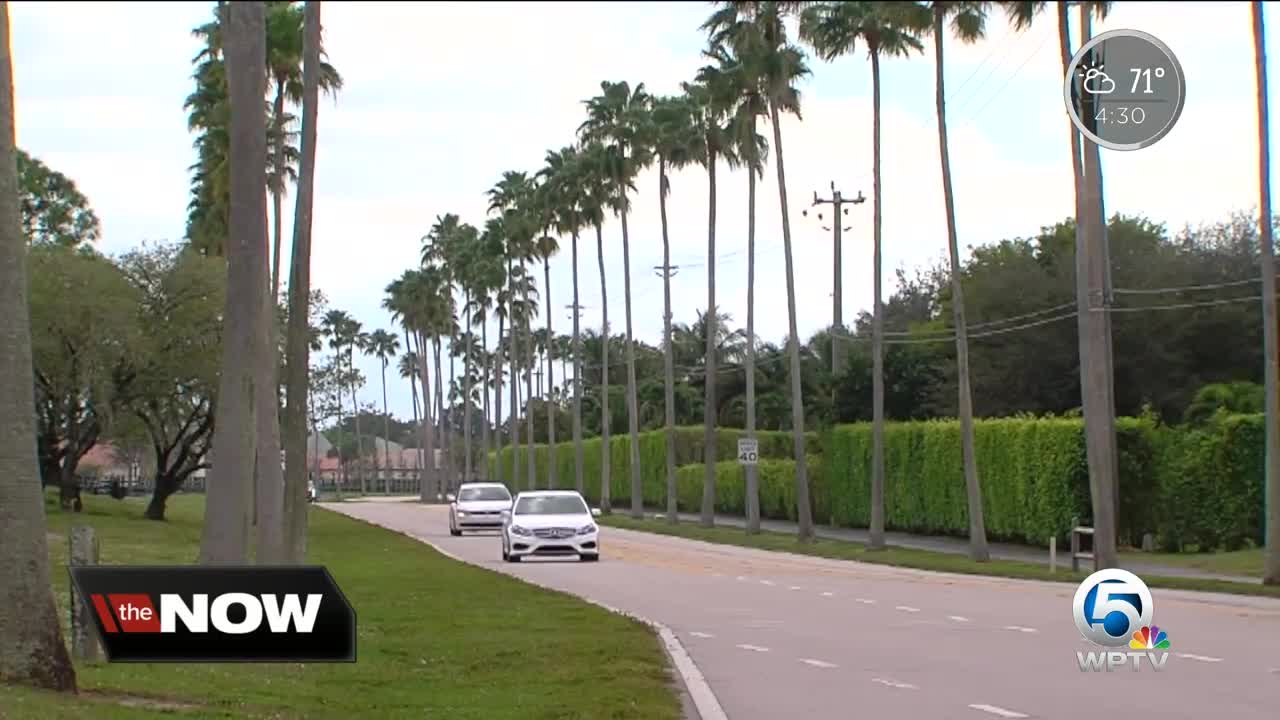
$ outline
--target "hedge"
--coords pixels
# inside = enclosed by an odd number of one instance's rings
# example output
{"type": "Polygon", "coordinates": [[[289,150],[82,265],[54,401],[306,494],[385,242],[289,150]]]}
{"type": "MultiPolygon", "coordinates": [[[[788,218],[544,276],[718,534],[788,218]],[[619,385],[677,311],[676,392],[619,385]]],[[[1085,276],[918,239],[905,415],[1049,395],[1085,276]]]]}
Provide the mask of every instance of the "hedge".
{"type": "MultiPolygon", "coordinates": [[[[666,489],[665,468],[666,446],[665,430],[640,433],[640,462],[643,497],[646,507],[665,507],[666,489]]],[[[610,437],[610,493],[612,507],[629,507],[631,495],[629,460],[629,434],[623,433],[610,437]]],[[[495,464],[499,455],[503,464],[502,480],[513,489],[527,489],[527,445],[504,447],[500,453],[489,453],[489,478],[498,478],[495,464]],[[511,478],[513,449],[520,452],[519,478],[511,478]]],[[[601,438],[595,437],[583,441],[584,496],[593,503],[599,502],[601,485],[601,438]]],[[[675,428],[676,468],[702,462],[704,447],[702,426],[675,428]]],[[[761,460],[794,459],[793,434],[787,431],[756,431],[761,460]]],[[[575,462],[574,445],[571,441],[556,443],[557,488],[570,489],[575,487],[575,462]]],[[[737,440],[747,435],[742,429],[717,429],[717,458],[736,462],[737,440]]],[[[549,455],[546,443],[534,446],[536,487],[547,488],[549,455]]],[[[809,455],[820,455],[822,438],[818,433],[806,433],[806,450],[809,455]]]]}
{"type": "MultiPolygon", "coordinates": [[[[794,460],[766,459],[758,462],[757,469],[761,518],[797,520],[797,510],[794,460]]],[[[716,513],[745,517],[745,467],[735,461],[716,463],[716,513]]],[[[700,512],[701,506],[705,465],[689,464],[677,469],[678,506],[681,512],[700,512]]],[[[823,481],[821,457],[809,454],[806,464],[810,489],[811,505],[815,522],[824,522],[829,514],[826,486],[823,481]]]]}

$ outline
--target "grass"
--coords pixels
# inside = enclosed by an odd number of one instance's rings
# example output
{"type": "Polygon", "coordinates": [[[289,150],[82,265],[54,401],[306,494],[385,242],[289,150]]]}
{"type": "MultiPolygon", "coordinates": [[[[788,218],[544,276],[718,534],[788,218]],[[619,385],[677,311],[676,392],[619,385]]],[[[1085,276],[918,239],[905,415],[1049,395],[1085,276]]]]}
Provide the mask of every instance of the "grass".
{"type": "Polygon", "coordinates": [[[1261,547],[1225,552],[1196,553],[1190,552],[1170,553],[1124,552],[1120,554],[1122,562],[1190,568],[1216,574],[1249,577],[1261,577],[1263,573],[1264,551],[1261,547]]]}
{"type": "MultiPolygon", "coordinates": [[[[358,662],[354,664],[93,664],[78,667],[78,698],[0,685],[0,717],[7,718],[114,718],[410,718],[558,720],[656,720],[680,717],[680,701],[660,643],[650,628],[563,594],[528,585],[504,575],[453,561],[415,540],[323,509],[310,512],[310,562],[326,565],[358,612],[358,662]]],[[[66,536],[71,522],[91,524],[99,534],[103,564],[186,564],[197,558],[203,508],[201,496],[185,495],[170,500],[167,523],[142,520],[143,501],[89,496],[79,516],[48,509],[54,589],[65,628],[69,599],[66,536]]]]}
{"type": "MultiPolygon", "coordinates": [[[[864,544],[849,541],[820,538],[808,543],[800,543],[793,534],[762,530],[760,534],[750,535],[740,528],[726,527],[705,528],[688,522],[672,526],[664,519],[636,520],[622,515],[612,515],[600,519],[605,526],[674,536],[707,542],[778,552],[785,552],[827,558],[897,566],[931,571],[1074,583],[1079,583],[1088,573],[1073,573],[1068,569],[1050,573],[1045,565],[993,559],[985,563],[977,563],[962,555],[896,547],[891,547],[878,551],[869,550],[864,544]]],[[[1152,576],[1144,574],[1142,579],[1151,587],[1274,597],[1280,598],[1280,587],[1198,578],[1152,576]]],[[[1143,558],[1155,557],[1145,552],[1143,558]]]]}

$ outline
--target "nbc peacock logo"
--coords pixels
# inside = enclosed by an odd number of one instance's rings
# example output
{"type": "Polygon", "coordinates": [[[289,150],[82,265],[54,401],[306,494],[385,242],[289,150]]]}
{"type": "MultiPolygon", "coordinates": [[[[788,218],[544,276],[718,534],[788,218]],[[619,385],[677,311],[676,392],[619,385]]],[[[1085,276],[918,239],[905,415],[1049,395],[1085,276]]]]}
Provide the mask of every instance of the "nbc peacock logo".
{"type": "Polygon", "coordinates": [[[1108,568],[1094,573],[1084,580],[1077,589],[1073,603],[1073,621],[1084,638],[1103,650],[1076,652],[1081,672],[1113,671],[1117,668],[1129,667],[1137,672],[1144,664],[1159,672],[1167,662],[1170,643],[1168,634],[1153,623],[1154,607],[1151,592],[1144,582],[1133,573],[1117,568],[1108,568]],[[1127,643],[1128,651],[1121,650],[1127,643]]]}

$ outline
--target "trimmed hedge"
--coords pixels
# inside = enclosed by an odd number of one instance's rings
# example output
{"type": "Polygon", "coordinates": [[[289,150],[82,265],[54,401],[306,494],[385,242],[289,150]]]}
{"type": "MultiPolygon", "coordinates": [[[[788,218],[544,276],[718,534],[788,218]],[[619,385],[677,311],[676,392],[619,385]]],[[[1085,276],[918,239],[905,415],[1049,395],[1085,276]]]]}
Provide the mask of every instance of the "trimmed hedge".
{"type": "MultiPolygon", "coordinates": [[[[643,502],[650,507],[665,507],[666,489],[665,469],[666,447],[665,430],[656,430],[639,434],[643,502]]],[[[631,494],[629,462],[629,434],[624,433],[610,437],[610,486],[611,504],[615,507],[629,507],[631,494]]],[[[592,502],[599,502],[601,486],[601,438],[595,437],[583,441],[584,496],[592,502]]],[[[702,426],[675,428],[676,468],[702,462],[704,449],[702,426]]],[[[527,488],[527,445],[504,447],[500,453],[503,481],[514,490],[527,488]],[[519,478],[511,478],[513,449],[520,452],[519,478]]],[[[794,459],[793,435],[788,431],[756,431],[761,461],[794,459]]],[[[574,445],[571,441],[556,443],[557,489],[570,489],[575,487],[575,464],[574,445]]],[[[742,429],[717,429],[717,458],[731,461],[723,465],[736,465],[737,440],[747,435],[742,429]]],[[[549,454],[547,444],[534,445],[537,487],[545,489],[549,476],[549,454]]],[[[818,433],[806,433],[806,450],[811,455],[820,454],[822,438],[818,433]]],[[[489,453],[489,478],[497,478],[498,453],[489,453]]],[[[695,507],[700,507],[701,489],[695,507]]]]}
{"type": "MultiPolygon", "coordinates": [[[[757,474],[762,518],[797,520],[797,511],[794,460],[767,459],[759,461],[757,474]]],[[[716,513],[745,517],[745,468],[735,460],[716,464],[716,513]]],[[[700,512],[705,465],[691,464],[677,468],[678,506],[681,512],[700,512]]],[[[822,477],[822,462],[820,456],[808,455],[806,464],[815,522],[823,522],[829,516],[826,487],[822,477]]]]}

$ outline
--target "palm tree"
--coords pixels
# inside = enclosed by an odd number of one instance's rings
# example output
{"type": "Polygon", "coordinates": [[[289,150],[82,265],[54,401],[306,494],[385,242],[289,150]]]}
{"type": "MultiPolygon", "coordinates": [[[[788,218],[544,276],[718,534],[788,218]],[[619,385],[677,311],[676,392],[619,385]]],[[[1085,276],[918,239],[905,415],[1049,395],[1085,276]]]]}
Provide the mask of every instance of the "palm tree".
{"type": "Polygon", "coordinates": [[[1280,409],[1277,405],[1276,384],[1276,359],[1277,353],[1275,276],[1270,184],[1267,81],[1264,24],[1261,2],[1251,2],[1256,73],[1257,108],[1259,132],[1260,222],[1261,272],[1264,282],[1264,305],[1266,353],[1266,385],[1270,391],[1266,395],[1266,461],[1268,465],[1266,495],[1267,518],[1265,524],[1267,532],[1263,579],[1265,585],[1280,585],[1280,471],[1276,468],[1280,460],[1280,429],[1276,424],[1280,409]]]}
{"type": "MultiPolygon", "coordinates": [[[[407,350],[401,355],[397,366],[400,377],[410,380],[411,386],[411,393],[413,425],[417,427],[419,420],[419,406],[416,383],[417,371],[417,360],[416,353],[411,350],[407,350]]],[[[404,332],[406,348],[410,346],[410,342],[408,329],[406,327],[404,332]]]]}
{"type": "Polygon", "coordinates": [[[266,159],[266,120],[261,94],[265,81],[266,50],[265,5],[261,2],[233,3],[227,8],[225,34],[227,39],[228,89],[230,103],[231,211],[227,251],[237,261],[228,264],[227,306],[224,315],[223,344],[219,394],[200,555],[203,564],[244,564],[249,558],[249,520],[251,508],[246,505],[255,467],[256,431],[252,388],[258,380],[261,353],[266,353],[263,314],[268,283],[266,248],[266,206],[262,183],[266,159]]]}
{"type": "Polygon", "coordinates": [[[363,386],[363,379],[354,366],[354,354],[358,349],[363,357],[366,351],[369,336],[363,329],[362,322],[351,319],[344,334],[346,340],[348,384],[353,405],[353,418],[357,449],[356,468],[362,496],[367,493],[366,477],[364,472],[365,456],[363,450],[363,436],[360,423],[361,410],[356,395],[358,386],[363,386]]]}
{"type": "MultiPolygon", "coordinates": [[[[715,308],[716,167],[719,160],[724,159],[732,166],[736,165],[727,122],[736,93],[730,75],[713,64],[699,69],[695,83],[683,83],[682,87],[691,100],[694,110],[694,118],[701,140],[697,147],[696,159],[706,168],[709,182],[708,248],[708,308],[715,308]]],[[[715,312],[707,312],[708,323],[705,341],[706,361],[704,391],[704,481],[700,523],[706,527],[714,526],[716,470],[716,393],[715,312]]]]}
{"type": "MultiPolygon", "coordinates": [[[[347,342],[345,334],[352,320],[349,314],[341,310],[333,309],[328,311],[321,320],[321,333],[328,341],[329,348],[334,351],[334,366],[337,370],[340,383],[345,373],[342,364],[342,351],[347,342]]],[[[337,424],[335,428],[337,435],[337,441],[335,445],[339,453],[339,471],[338,492],[341,493],[341,486],[345,480],[345,465],[342,461],[341,452],[342,444],[342,418],[343,408],[341,402],[335,405],[337,413],[337,424]]]]}
{"type": "MultiPolygon", "coordinates": [[[[389,462],[390,454],[389,444],[390,430],[390,418],[388,407],[386,388],[386,370],[390,361],[396,357],[400,349],[399,337],[379,328],[369,335],[369,353],[380,361],[382,373],[381,377],[384,406],[384,461],[389,462]]],[[[389,487],[386,486],[384,478],[384,492],[389,492],[389,487]]]]}
{"type": "MultiPolygon", "coordinates": [[[[739,56],[734,49],[723,44],[712,45],[706,53],[727,76],[738,97],[734,108],[729,132],[735,154],[748,170],[748,269],[745,369],[745,432],[748,439],[756,439],[755,365],[756,345],[754,330],[755,227],[756,179],[763,176],[768,147],[767,140],[757,132],[758,120],[769,113],[766,75],[760,65],[760,57],[749,52],[739,56]]],[[[745,468],[746,502],[746,531],[753,534],[760,531],[760,510],[757,466],[748,464],[745,468]]]]}
{"type": "Polygon", "coordinates": [[[958,412],[961,431],[963,468],[966,485],[970,543],[969,557],[976,562],[986,562],[990,558],[985,529],[983,500],[974,447],[973,409],[969,371],[968,339],[951,173],[946,124],[944,70],[944,46],[948,19],[952,33],[963,42],[972,44],[984,36],[987,3],[970,1],[935,1],[929,3],[935,52],[935,96],[943,193],[948,235],[953,315],[956,335],[958,401],[958,412]]]}
{"type": "Polygon", "coordinates": [[[8,2],[0,4],[0,124],[0,157],[5,158],[0,178],[0,335],[7,340],[0,344],[0,542],[6,556],[6,572],[0,575],[0,591],[10,609],[0,615],[0,682],[28,684],[59,691],[76,692],[76,673],[64,641],[52,593],[43,495],[38,472],[36,412],[32,390],[35,385],[26,278],[26,241],[22,231],[14,140],[14,93],[8,2]]]}
{"type": "MultiPolygon", "coordinates": [[[[571,236],[573,303],[573,329],[568,351],[561,354],[561,359],[572,356],[574,364],[573,417],[573,438],[575,457],[575,487],[580,494],[585,491],[582,425],[579,302],[578,249],[579,233],[587,222],[582,209],[585,201],[581,159],[579,152],[570,146],[557,151],[548,151],[545,156],[545,166],[539,173],[548,187],[554,203],[556,229],[571,236]]],[[[562,372],[567,384],[568,375],[562,372]]]]}
{"type": "MultiPolygon", "coordinates": [[[[550,259],[559,252],[559,243],[549,233],[557,224],[557,201],[555,187],[544,180],[538,186],[535,200],[542,223],[542,233],[536,240],[536,251],[543,264],[544,283],[545,329],[542,335],[542,343],[546,358],[546,385],[548,398],[554,383],[554,333],[552,327],[551,289],[550,282],[550,259]]],[[[558,473],[556,451],[556,408],[553,403],[546,401],[548,437],[548,488],[558,488],[558,473]]]]}
{"type": "Polygon", "coordinates": [[[659,204],[663,243],[664,291],[664,415],[666,450],[666,502],[668,523],[678,524],[678,490],[675,466],[676,452],[675,429],[674,368],[672,334],[670,247],[666,200],[670,190],[668,170],[677,170],[696,162],[701,139],[693,120],[695,108],[688,97],[658,97],[653,100],[649,137],[658,166],[659,186],[659,204]]]}
{"type": "MultiPolygon", "coordinates": [[[[309,367],[311,347],[314,341],[310,324],[310,272],[312,207],[314,191],[317,128],[316,121],[320,81],[321,52],[320,4],[318,0],[309,0],[304,7],[301,144],[297,195],[295,201],[289,289],[289,317],[286,341],[286,398],[299,398],[309,393],[309,367]]],[[[301,563],[305,557],[307,520],[305,452],[306,442],[306,409],[301,403],[291,402],[286,404],[286,470],[284,505],[286,562],[301,563]]]]}
{"type": "MultiPolygon", "coordinates": [[[[421,257],[424,275],[427,279],[424,295],[430,298],[432,320],[430,326],[436,338],[445,332],[443,319],[447,309],[441,303],[448,303],[447,313],[451,323],[453,316],[453,286],[457,286],[463,293],[464,332],[465,340],[464,372],[465,396],[470,398],[472,321],[470,317],[472,296],[476,291],[477,278],[471,260],[476,257],[479,233],[473,226],[461,223],[457,215],[450,213],[438,217],[425,238],[421,257]]],[[[473,452],[471,432],[471,404],[468,400],[464,407],[463,445],[464,449],[463,482],[471,481],[473,452]]],[[[443,407],[442,393],[437,389],[437,402],[443,407]]],[[[434,469],[434,452],[428,461],[434,469]]],[[[441,384],[442,378],[437,377],[437,382],[441,384]]]]}
{"type": "Polygon", "coordinates": [[[785,171],[780,123],[781,113],[788,112],[800,117],[800,94],[794,83],[809,73],[803,51],[789,41],[783,19],[783,9],[779,2],[761,2],[750,4],[722,2],[720,7],[702,27],[711,34],[710,44],[730,47],[745,62],[750,58],[750,67],[759,67],[760,84],[765,90],[772,129],[782,220],[788,299],[790,374],[793,439],[796,465],[798,536],[803,541],[810,541],[814,536],[806,462],[800,350],[796,318],[795,292],[788,204],[786,194],[785,171]]]}
{"type": "Polygon", "coordinates": [[[627,351],[627,395],[630,444],[631,517],[643,518],[643,499],[640,466],[638,416],[636,393],[635,352],[632,323],[632,303],[628,222],[628,191],[633,188],[632,180],[650,161],[644,142],[637,138],[652,100],[640,82],[634,89],[626,82],[605,82],[601,83],[602,94],[585,101],[589,116],[579,129],[580,135],[589,142],[598,142],[604,146],[604,179],[614,185],[614,209],[620,218],[623,242],[625,316],[627,351]]]}
{"type": "Polygon", "coordinates": [[[600,144],[589,144],[583,148],[580,160],[581,165],[582,199],[581,204],[583,217],[593,225],[596,231],[602,319],[600,406],[601,414],[601,495],[600,499],[602,513],[611,513],[611,416],[609,410],[609,346],[608,299],[603,247],[602,226],[606,209],[615,204],[615,196],[608,172],[608,151],[600,144]]]}
{"type": "Polygon", "coordinates": [[[882,263],[882,196],[881,192],[880,131],[880,59],[884,57],[905,56],[924,48],[915,34],[915,16],[919,6],[914,4],[885,2],[835,2],[814,5],[803,12],[799,32],[823,59],[829,61],[853,51],[859,42],[866,46],[871,63],[873,107],[872,152],[873,200],[873,438],[870,536],[870,549],[884,549],[884,401],[882,263]]]}

